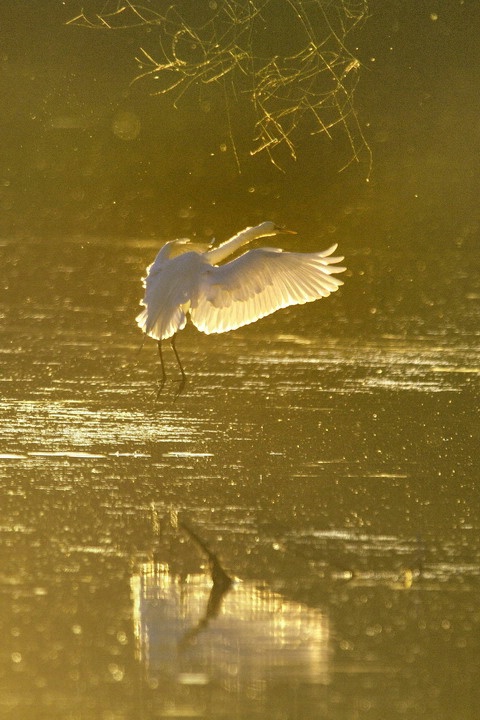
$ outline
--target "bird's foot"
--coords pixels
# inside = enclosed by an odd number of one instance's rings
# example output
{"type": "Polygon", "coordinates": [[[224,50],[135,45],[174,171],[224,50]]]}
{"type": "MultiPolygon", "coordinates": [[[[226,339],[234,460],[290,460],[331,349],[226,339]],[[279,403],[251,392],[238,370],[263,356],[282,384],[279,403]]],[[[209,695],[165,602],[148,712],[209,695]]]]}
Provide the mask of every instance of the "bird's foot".
{"type": "Polygon", "coordinates": [[[182,393],[186,384],[187,379],[185,375],[183,375],[180,381],[179,381],[177,389],[174,396],[174,400],[176,400],[182,393]]]}
{"type": "Polygon", "coordinates": [[[159,401],[160,395],[161,395],[165,385],[166,380],[166,376],[165,376],[161,378],[161,379],[158,386],[155,397],[155,402],[159,401]]]}

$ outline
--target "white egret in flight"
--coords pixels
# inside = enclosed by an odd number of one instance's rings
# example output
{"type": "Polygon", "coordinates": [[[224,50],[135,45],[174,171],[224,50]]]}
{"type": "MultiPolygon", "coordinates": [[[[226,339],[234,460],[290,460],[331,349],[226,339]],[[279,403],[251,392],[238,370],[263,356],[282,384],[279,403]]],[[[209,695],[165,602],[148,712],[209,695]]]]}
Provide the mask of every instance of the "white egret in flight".
{"type": "Polygon", "coordinates": [[[247,244],[259,238],[293,232],[268,221],[254,227],[248,227],[217,247],[182,239],[166,242],[148,269],[144,280],[145,294],[141,304],[145,307],[135,320],[145,335],[157,340],[162,373],[161,388],[166,378],[162,349],[162,340],[170,339],[184,383],[186,376],[175,345],[176,333],[185,327],[188,315],[197,329],[207,334],[226,332],[254,322],[284,307],[313,301],[327,296],[344,283],[334,275],[347,269],[338,265],[344,257],[332,257],[337,244],[322,252],[307,253],[285,252],[280,249],[267,247],[250,250],[224,264],[219,264],[247,244]]]}

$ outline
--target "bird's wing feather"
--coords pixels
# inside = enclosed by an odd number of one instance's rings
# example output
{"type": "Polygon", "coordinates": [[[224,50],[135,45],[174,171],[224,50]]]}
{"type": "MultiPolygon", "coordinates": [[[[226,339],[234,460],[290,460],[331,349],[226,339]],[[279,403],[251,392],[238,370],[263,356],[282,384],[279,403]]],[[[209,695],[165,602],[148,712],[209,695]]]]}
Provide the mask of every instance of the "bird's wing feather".
{"type": "Polygon", "coordinates": [[[333,274],[345,271],[344,267],[336,265],[344,257],[332,257],[336,245],[323,252],[315,253],[292,253],[270,248],[261,248],[247,252],[235,260],[220,266],[204,266],[200,280],[197,297],[193,299],[190,311],[192,321],[198,329],[208,334],[225,332],[253,322],[284,307],[308,302],[327,296],[344,283],[333,274]]]}

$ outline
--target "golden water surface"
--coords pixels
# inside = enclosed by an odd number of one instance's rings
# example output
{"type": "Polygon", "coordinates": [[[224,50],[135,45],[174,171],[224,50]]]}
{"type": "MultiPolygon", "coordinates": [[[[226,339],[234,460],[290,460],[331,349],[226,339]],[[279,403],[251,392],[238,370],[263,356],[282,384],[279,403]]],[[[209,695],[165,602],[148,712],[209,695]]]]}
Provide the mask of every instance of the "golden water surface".
{"type": "Polygon", "coordinates": [[[341,125],[328,136],[299,129],[296,162],[284,154],[279,170],[265,154],[249,155],[251,135],[242,136],[241,95],[228,125],[224,114],[225,85],[187,97],[177,106],[135,78],[135,55],[155,26],[109,31],[66,22],[96,7],[65,3],[5,3],[1,124],[0,305],[0,716],[17,720],[151,720],[159,718],[325,720],[413,718],[475,720],[479,707],[478,662],[480,647],[479,433],[478,410],[480,369],[479,158],[480,135],[478,9],[474,3],[450,3],[450,7],[371,2],[369,18],[348,39],[349,50],[361,61],[354,105],[371,153],[357,145],[358,160],[339,172],[353,151],[341,125]],[[189,378],[180,393],[175,359],[166,343],[167,382],[159,395],[156,343],[142,340],[135,323],[144,271],[164,241],[181,236],[223,240],[242,228],[270,218],[299,232],[273,240],[287,250],[310,251],[338,243],[347,267],[344,287],[325,301],[287,309],[233,333],[207,337],[188,326],[176,343],[189,378]]]}

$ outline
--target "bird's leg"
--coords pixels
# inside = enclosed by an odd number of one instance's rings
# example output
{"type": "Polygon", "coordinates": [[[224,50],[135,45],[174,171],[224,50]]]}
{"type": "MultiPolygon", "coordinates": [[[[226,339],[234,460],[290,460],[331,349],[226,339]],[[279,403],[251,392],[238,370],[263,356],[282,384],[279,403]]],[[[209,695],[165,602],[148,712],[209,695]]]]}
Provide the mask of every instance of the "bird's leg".
{"type": "Polygon", "coordinates": [[[138,353],[140,353],[144,345],[147,335],[148,334],[144,333],[142,339],[142,341],[138,349],[138,353]]]}
{"type": "Polygon", "coordinates": [[[162,376],[160,382],[159,388],[157,394],[157,400],[162,390],[166,380],[166,376],[163,357],[161,340],[158,340],[157,343],[158,351],[160,360],[162,376]]]}
{"type": "Polygon", "coordinates": [[[182,381],[185,382],[186,378],[186,376],[181,362],[179,356],[175,343],[176,339],[176,334],[174,334],[171,339],[171,345],[175,355],[182,377],[182,381]]]}
{"type": "Polygon", "coordinates": [[[181,372],[181,379],[180,379],[177,391],[175,395],[175,399],[181,394],[184,388],[186,381],[186,376],[175,345],[176,335],[174,335],[171,340],[171,345],[173,350],[179,367],[181,372]]]}

